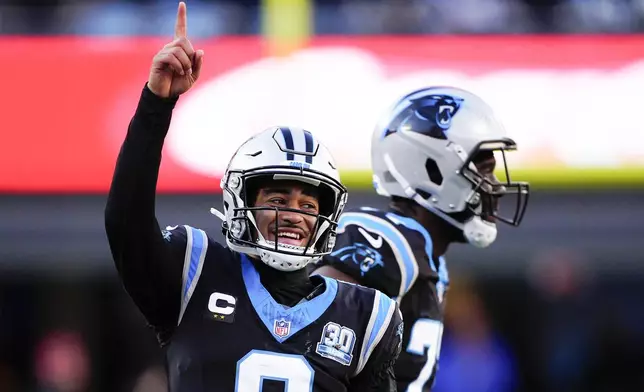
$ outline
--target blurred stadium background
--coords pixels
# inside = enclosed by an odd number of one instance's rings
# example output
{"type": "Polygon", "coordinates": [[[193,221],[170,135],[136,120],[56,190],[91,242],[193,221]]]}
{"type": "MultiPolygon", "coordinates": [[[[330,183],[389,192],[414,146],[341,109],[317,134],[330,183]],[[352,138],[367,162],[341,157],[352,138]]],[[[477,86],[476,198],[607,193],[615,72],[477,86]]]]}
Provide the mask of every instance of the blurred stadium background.
{"type": "MultiPolygon", "coordinates": [[[[217,179],[236,146],[252,133],[275,123],[299,124],[318,133],[337,156],[345,179],[351,187],[350,205],[384,205],[369,188],[369,135],[380,111],[403,91],[425,85],[452,84],[471,89],[492,103],[519,144],[520,151],[508,157],[516,178],[535,183],[524,224],[518,229],[501,228],[500,239],[486,251],[455,245],[447,258],[452,279],[437,391],[644,391],[644,284],[644,129],[641,119],[644,85],[644,0],[332,0],[188,1],[188,32],[195,45],[206,50],[206,68],[197,88],[179,101],[166,147],[157,208],[161,224],[192,224],[220,238],[218,222],[207,211],[220,203],[217,179]]],[[[103,207],[117,151],[145,80],[152,55],[171,37],[177,1],[26,1],[0,1],[0,71],[2,75],[0,165],[0,391],[74,392],[89,391],[164,391],[162,352],[118,282],[103,230],[103,207]]]]}

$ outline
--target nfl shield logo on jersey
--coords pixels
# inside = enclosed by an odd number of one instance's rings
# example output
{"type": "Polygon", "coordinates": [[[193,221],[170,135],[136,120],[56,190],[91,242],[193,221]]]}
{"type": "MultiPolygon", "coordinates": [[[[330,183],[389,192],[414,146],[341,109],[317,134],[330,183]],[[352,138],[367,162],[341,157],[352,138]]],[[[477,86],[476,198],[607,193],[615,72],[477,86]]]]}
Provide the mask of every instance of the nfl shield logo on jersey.
{"type": "Polygon", "coordinates": [[[284,319],[279,319],[281,320],[275,320],[274,325],[274,331],[275,335],[282,337],[284,337],[288,336],[290,332],[291,322],[284,319]]]}

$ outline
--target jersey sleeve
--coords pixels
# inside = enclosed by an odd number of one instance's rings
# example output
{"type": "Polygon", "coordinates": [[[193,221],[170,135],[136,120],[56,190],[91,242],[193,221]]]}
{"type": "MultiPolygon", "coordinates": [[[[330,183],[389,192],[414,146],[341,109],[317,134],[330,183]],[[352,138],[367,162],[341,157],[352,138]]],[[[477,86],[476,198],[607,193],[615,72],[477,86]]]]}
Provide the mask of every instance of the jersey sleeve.
{"type": "Polygon", "coordinates": [[[405,294],[411,287],[418,274],[418,264],[413,250],[404,234],[390,221],[380,216],[363,212],[348,212],[342,215],[338,223],[338,234],[336,244],[331,255],[325,257],[315,266],[329,265],[354,278],[359,284],[369,287],[375,288],[393,298],[399,297],[405,294]]]}
{"type": "Polygon", "coordinates": [[[403,330],[403,319],[396,302],[380,292],[376,292],[373,311],[366,332],[360,355],[360,361],[358,365],[358,375],[350,382],[350,391],[374,391],[383,392],[396,391],[396,378],[394,372],[394,366],[402,348],[403,330]]]}
{"type": "Polygon", "coordinates": [[[105,227],[109,245],[116,268],[126,290],[149,323],[157,328],[175,324],[181,308],[181,293],[184,262],[189,235],[184,228],[162,232],[155,215],[155,195],[164,138],[169,128],[172,110],[177,100],[158,98],[145,86],[136,111],[129,125],[128,131],[118,157],[105,209],[105,227]]]}

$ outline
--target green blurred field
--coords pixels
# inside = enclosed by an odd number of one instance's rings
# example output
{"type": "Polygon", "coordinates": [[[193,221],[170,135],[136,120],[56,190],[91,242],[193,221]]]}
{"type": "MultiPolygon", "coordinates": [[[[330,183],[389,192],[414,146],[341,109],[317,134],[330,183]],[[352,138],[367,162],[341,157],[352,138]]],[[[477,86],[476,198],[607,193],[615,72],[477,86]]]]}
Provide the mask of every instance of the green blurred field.
{"type": "MultiPolygon", "coordinates": [[[[633,168],[609,169],[519,169],[511,171],[512,179],[516,181],[529,181],[534,188],[549,189],[578,189],[635,188],[644,188],[644,168],[640,167],[631,167],[633,168]]],[[[354,189],[361,189],[372,188],[371,171],[341,171],[341,179],[347,187],[354,189]]],[[[499,178],[502,179],[502,173],[498,173],[499,178]]]]}

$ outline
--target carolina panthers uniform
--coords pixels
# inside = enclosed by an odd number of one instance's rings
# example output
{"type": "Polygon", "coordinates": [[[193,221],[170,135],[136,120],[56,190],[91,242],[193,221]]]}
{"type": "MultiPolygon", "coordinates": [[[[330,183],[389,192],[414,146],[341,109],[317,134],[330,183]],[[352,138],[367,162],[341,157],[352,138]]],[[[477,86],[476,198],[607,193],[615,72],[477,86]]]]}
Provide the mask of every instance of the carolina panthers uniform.
{"type": "Polygon", "coordinates": [[[315,391],[395,391],[393,364],[401,347],[403,327],[397,303],[378,291],[329,279],[309,278],[304,270],[287,273],[304,276],[306,292],[290,295],[292,307],[277,302],[265,286],[266,268],[281,281],[288,279],[286,274],[225,248],[207,236],[205,232],[188,226],[170,227],[162,231],[155,217],[155,193],[164,137],[169,127],[171,112],[177,99],[159,99],[146,87],[119,155],[105,211],[106,231],[115,265],[126,290],[156,332],[161,344],[165,348],[170,391],[208,392],[227,391],[249,392],[270,391],[308,392],[315,391]]]}
{"type": "Polygon", "coordinates": [[[402,326],[394,301],[380,292],[326,278],[318,295],[289,308],[278,304],[263,286],[253,264],[246,256],[229,251],[207,237],[204,231],[186,226],[167,232],[166,238],[177,247],[186,249],[182,291],[183,297],[178,325],[167,348],[171,390],[192,391],[284,391],[285,386],[290,391],[345,391],[362,381],[366,387],[370,382],[360,376],[371,377],[372,372],[364,367],[377,366],[396,350],[402,335],[402,326]]]}
{"type": "Polygon", "coordinates": [[[437,260],[432,259],[432,241],[428,231],[415,220],[390,211],[383,211],[364,207],[358,210],[344,213],[339,221],[337,241],[334,252],[315,266],[329,265],[347,274],[363,285],[375,288],[392,297],[399,303],[405,322],[403,347],[395,368],[399,391],[430,391],[439,355],[442,332],[443,299],[449,283],[445,261],[442,257],[437,260]]]}

